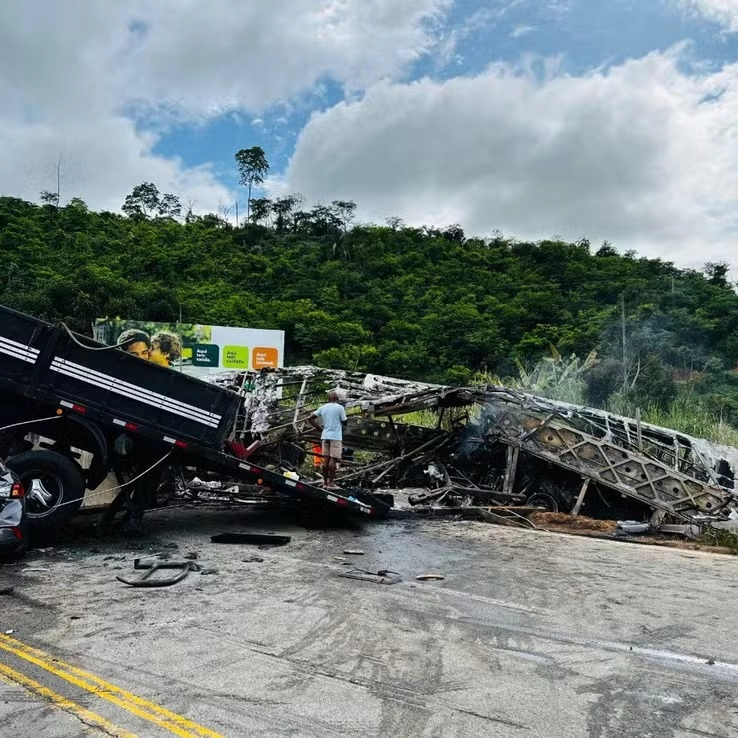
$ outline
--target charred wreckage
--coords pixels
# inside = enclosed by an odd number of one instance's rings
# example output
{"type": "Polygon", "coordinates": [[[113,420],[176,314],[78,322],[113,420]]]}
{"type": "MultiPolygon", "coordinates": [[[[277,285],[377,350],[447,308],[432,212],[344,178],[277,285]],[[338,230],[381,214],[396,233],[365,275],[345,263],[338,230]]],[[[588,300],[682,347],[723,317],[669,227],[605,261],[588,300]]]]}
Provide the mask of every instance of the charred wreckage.
{"type": "Polygon", "coordinates": [[[242,394],[243,403],[236,425],[236,440],[246,446],[253,462],[279,468],[283,473],[310,476],[322,460],[316,431],[305,421],[330,390],[337,390],[350,418],[344,433],[345,460],[336,479],[347,495],[381,495],[383,491],[411,488],[410,505],[459,508],[474,506],[523,506],[600,518],[644,521],[654,529],[707,526],[736,516],[735,472],[738,462],[738,450],[600,410],[558,402],[500,386],[447,387],[353,372],[305,367],[214,375],[208,380],[242,394]]]}
{"type": "MultiPolygon", "coordinates": [[[[240,502],[283,502],[320,515],[353,514],[375,520],[389,512],[395,490],[408,490],[408,503],[420,510],[496,509],[561,512],[611,520],[628,520],[662,530],[667,526],[695,529],[736,520],[738,450],[598,410],[558,402],[500,386],[451,387],[311,366],[209,375],[207,383],[71,332],[64,324],[54,325],[0,305],[0,454],[27,493],[27,516],[34,527],[55,528],[79,509],[84,498],[117,492],[100,525],[106,530],[119,510],[138,528],[144,509],[158,505],[163,487],[173,497],[202,501],[210,495],[240,502]],[[318,430],[306,421],[334,390],[345,406],[349,420],[343,436],[344,456],[335,488],[321,483],[318,472],[323,461],[318,430]]],[[[24,534],[17,525],[12,535],[24,534]]]]}

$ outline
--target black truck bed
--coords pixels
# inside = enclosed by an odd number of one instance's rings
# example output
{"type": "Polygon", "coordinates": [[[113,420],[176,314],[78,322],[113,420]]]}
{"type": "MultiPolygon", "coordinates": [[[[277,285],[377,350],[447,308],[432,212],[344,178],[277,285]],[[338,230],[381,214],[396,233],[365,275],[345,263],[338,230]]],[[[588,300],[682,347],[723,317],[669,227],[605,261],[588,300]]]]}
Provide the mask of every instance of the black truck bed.
{"type": "Polygon", "coordinates": [[[167,368],[155,365],[82,336],[72,336],[63,328],[0,305],[0,424],[4,425],[2,408],[5,403],[32,402],[34,407],[42,407],[51,415],[59,412],[81,414],[110,433],[126,431],[161,445],[164,453],[170,447],[182,463],[205,468],[257,483],[294,498],[376,517],[385,512],[380,505],[372,505],[286,477],[224,452],[224,443],[231,431],[241,400],[235,393],[167,368]]]}

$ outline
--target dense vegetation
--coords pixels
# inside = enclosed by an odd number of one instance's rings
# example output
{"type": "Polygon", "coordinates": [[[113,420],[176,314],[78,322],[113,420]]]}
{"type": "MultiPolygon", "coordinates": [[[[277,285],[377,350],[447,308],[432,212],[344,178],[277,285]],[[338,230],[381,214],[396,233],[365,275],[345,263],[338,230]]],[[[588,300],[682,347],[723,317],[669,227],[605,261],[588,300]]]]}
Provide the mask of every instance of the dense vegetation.
{"type": "Polygon", "coordinates": [[[583,383],[585,400],[602,405],[617,398],[622,409],[638,404],[664,409],[688,392],[699,396],[713,416],[738,421],[738,381],[732,371],[738,362],[738,296],[727,281],[725,264],[709,264],[704,273],[678,269],[670,262],[618,254],[608,243],[594,249],[588,242],[568,243],[554,239],[531,244],[503,238],[466,238],[461,228],[411,228],[392,218],[386,226],[352,224],[354,203],[340,202],[304,210],[298,198],[250,201],[250,223],[237,228],[218,215],[179,217],[179,202],[146,184],[126,198],[126,215],[91,211],[77,198],[61,208],[47,192],[43,206],[12,198],[0,198],[1,303],[50,320],[61,320],[87,334],[95,318],[120,316],[149,320],[199,322],[277,328],[287,331],[287,363],[307,362],[451,383],[468,383],[478,372],[503,376],[517,373],[516,363],[530,368],[555,346],[561,354],[585,356],[597,349],[597,362],[588,361],[583,383]]]}

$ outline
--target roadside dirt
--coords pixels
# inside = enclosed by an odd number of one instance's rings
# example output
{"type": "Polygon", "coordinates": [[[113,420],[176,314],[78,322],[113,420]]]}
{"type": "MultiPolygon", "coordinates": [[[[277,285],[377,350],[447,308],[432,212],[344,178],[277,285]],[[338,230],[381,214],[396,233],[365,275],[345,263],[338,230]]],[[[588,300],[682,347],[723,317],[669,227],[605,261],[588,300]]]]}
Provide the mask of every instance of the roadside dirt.
{"type": "Polygon", "coordinates": [[[617,525],[616,521],[594,519],[583,516],[576,516],[564,513],[533,513],[527,518],[539,528],[547,531],[587,537],[602,538],[644,545],[661,546],[683,550],[728,555],[734,555],[730,548],[723,546],[712,546],[664,535],[644,535],[622,536],[617,535],[617,525]]]}

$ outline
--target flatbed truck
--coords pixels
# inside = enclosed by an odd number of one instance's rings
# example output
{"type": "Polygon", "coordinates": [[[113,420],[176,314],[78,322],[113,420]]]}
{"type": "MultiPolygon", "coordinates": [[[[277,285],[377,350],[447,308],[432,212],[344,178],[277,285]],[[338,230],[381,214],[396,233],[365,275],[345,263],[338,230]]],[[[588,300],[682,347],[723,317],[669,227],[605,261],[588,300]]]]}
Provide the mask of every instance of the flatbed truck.
{"type": "Polygon", "coordinates": [[[231,441],[242,398],[237,393],[152,363],[70,331],[64,324],[53,324],[0,305],[0,455],[21,478],[27,491],[27,508],[31,526],[54,528],[78,511],[87,490],[94,490],[114,471],[122,480],[121,469],[145,471],[135,464],[136,459],[161,459],[157,467],[189,467],[260,486],[303,505],[372,518],[384,516],[388,508],[380,499],[358,499],[349,493],[326,489],[250,462],[245,448],[231,441]],[[29,434],[45,439],[42,447],[29,442],[29,434]],[[89,461],[84,468],[79,462],[79,451],[84,451],[89,461]]]}

